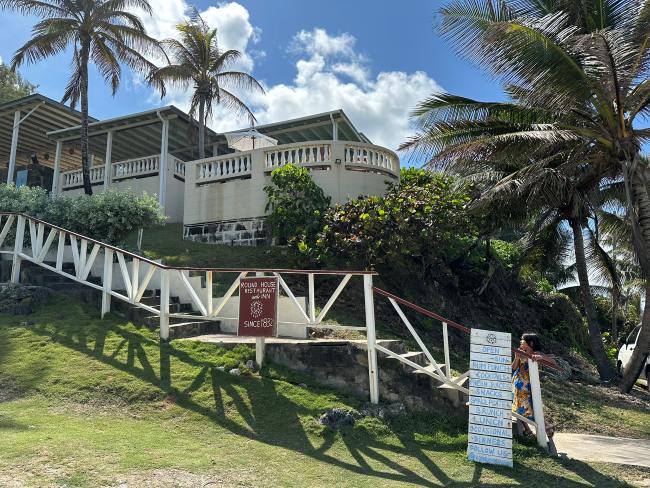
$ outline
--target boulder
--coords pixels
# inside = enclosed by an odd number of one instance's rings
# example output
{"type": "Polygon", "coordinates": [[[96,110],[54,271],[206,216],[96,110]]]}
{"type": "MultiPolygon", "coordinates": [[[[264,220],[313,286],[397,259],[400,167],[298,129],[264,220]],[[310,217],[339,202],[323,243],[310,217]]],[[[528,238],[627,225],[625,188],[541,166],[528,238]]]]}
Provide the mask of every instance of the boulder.
{"type": "Polygon", "coordinates": [[[0,283],[0,313],[15,315],[24,315],[32,313],[48,300],[51,295],[52,291],[48,288],[37,286],[29,286],[12,283],[0,283]]]}

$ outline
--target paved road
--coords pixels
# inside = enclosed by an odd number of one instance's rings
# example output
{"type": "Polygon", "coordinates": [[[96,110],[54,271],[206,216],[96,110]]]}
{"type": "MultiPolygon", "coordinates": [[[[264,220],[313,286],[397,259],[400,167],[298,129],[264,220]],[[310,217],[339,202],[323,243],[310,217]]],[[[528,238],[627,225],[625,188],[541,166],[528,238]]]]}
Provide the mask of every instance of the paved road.
{"type": "Polygon", "coordinates": [[[565,433],[556,433],[553,439],[558,455],[584,461],[603,462],[650,467],[650,440],[623,438],[618,438],[596,435],[565,433]]]}

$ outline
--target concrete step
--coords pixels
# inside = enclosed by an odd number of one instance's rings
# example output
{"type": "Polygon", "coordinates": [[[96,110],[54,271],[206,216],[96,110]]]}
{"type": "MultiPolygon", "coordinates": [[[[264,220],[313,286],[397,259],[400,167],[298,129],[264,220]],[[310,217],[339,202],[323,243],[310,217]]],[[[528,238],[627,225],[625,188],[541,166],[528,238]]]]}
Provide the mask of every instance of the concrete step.
{"type": "MultiPolygon", "coordinates": [[[[423,366],[426,364],[426,356],[423,352],[419,351],[409,351],[404,353],[399,354],[399,356],[410,361],[423,366]]],[[[389,355],[386,359],[390,359],[398,362],[398,359],[389,355]]],[[[401,363],[406,367],[411,368],[407,363],[401,363]]]]}

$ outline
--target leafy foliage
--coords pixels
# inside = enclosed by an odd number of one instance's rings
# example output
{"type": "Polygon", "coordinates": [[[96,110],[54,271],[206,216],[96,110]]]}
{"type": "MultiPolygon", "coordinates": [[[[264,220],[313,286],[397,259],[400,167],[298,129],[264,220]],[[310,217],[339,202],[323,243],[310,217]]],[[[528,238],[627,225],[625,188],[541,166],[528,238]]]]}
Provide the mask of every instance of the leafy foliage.
{"type": "Polygon", "coordinates": [[[472,227],[465,208],[470,198],[463,190],[453,189],[451,178],[422,170],[412,169],[402,169],[400,183],[390,186],[385,196],[353,200],[345,204],[336,206],[327,211],[324,218],[324,225],[315,243],[320,261],[343,260],[349,263],[356,263],[369,267],[393,261],[414,258],[421,262],[429,262],[433,256],[443,254],[463,237],[472,235],[472,227]]]}
{"type": "Polygon", "coordinates": [[[110,244],[122,243],[129,232],[140,227],[144,228],[163,223],[165,219],[157,199],[147,195],[139,195],[129,192],[112,190],[92,196],[79,196],[75,197],[61,196],[51,199],[45,189],[38,187],[19,187],[4,184],[0,186],[0,211],[11,212],[21,212],[67,229],[110,244]]]}
{"type": "Polygon", "coordinates": [[[268,198],[266,207],[266,211],[271,211],[267,221],[270,227],[272,236],[276,238],[283,244],[298,238],[302,241],[309,240],[320,230],[323,214],[330,204],[331,200],[313,180],[306,169],[292,164],[288,164],[274,170],[271,177],[272,184],[264,188],[268,198]]]}
{"type": "Polygon", "coordinates": [[[27,81],[18,73],[13,71],[8,67],[0,62],[0,103],[2,103],[18,99],[34,93],[36,86],[27,81]]]}

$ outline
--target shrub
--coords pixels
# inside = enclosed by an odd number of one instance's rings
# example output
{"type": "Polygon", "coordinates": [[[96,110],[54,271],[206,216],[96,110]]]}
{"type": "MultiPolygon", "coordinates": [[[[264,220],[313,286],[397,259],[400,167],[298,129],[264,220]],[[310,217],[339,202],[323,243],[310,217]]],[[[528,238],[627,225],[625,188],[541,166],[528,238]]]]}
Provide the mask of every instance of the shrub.
{"type": "Polygon", "coordinates": [[[403,169],[399,183],[390,185],[385,197],[360,198],[332,208],[325,213],[323,227],[315,243],[321,261],[342,259],[349,263],[372,266],[401,259],[415,260],[421,263],[430,263],[433,256],[442,256],[455,246],[458,240],[472,233],[472,228],[465,208],[470,199],[464,191],[453,189],[451,178],[422,170],[403,169]]]}
{"type": "Polygon", "coordinates": [[[494,253],[497,258],[505,268],[512,269],[516,266],[521,256],[520,248],[516,244],[506,241],[496,239],[490,240],[490,248],[494,253]]]}
{"type": "Polygon", "coordinates": [[[51,199],[45,189],[38,187],[19,187],[4,184],[0,186],[0,211],[21,212],[64,228],[110,244],[120,244],[130,232],[141,227],[145,228],[163,223],[165,219],[157,200],[149,195],[137,195],[132,192],[113,190],[90,196],[79,196],[75,197],[61,196],[51,199]]]}
{"type": "Polygon", "coordinates": [[[277,238],[280,244],[284,244],[295,238],[308,239],[321,228],[322,215],[329,206],[331,200],[313,180],[306,169],[292,164],[287,164],[272,171],[271,180],[272,184],[264,188],[267,195],[266,211],[271,210],[267,220],[273,237],[277,238]]]}

